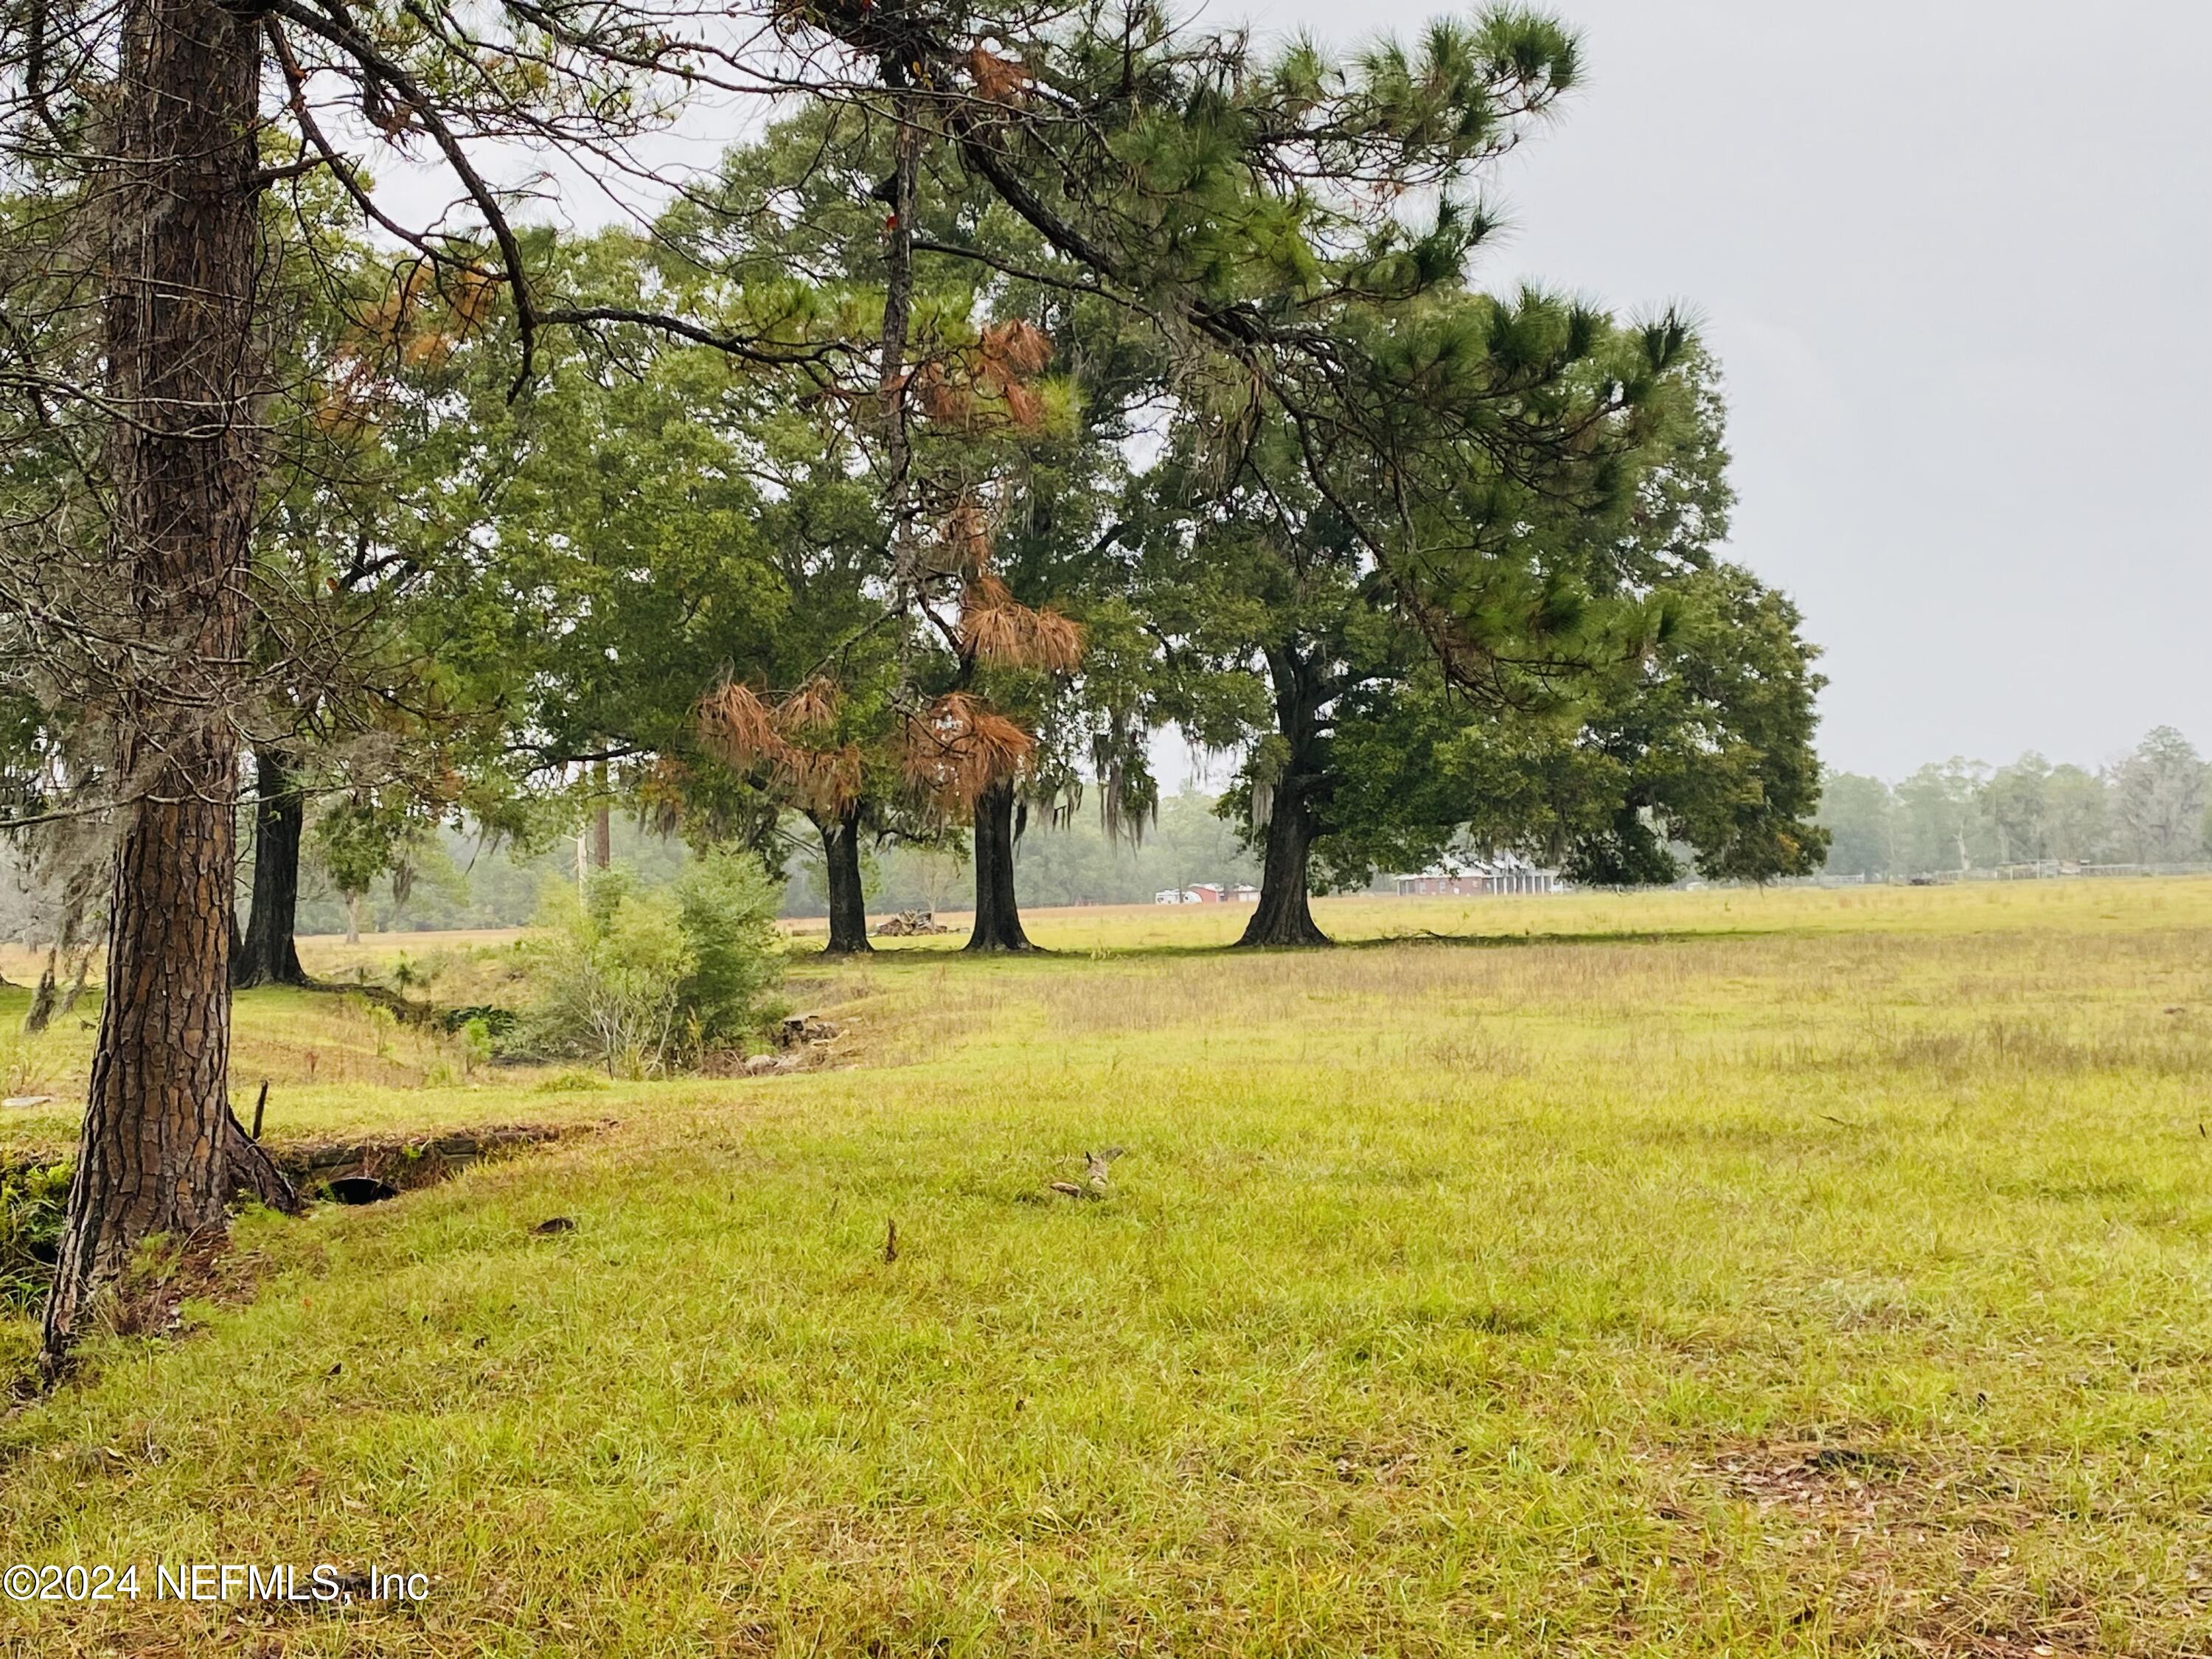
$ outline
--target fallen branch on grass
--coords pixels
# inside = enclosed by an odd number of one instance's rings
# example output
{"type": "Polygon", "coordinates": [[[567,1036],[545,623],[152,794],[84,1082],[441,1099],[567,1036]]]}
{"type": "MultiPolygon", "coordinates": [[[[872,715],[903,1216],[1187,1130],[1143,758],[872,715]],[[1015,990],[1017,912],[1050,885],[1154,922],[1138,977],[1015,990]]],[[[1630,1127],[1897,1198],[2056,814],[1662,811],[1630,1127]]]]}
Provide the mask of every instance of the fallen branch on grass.
{"type": "Polygon", "coordinates": [[[1050,1191],[1069,1197],[1098,1199],[1108,1196],[1109,1189],[1109,1170],[1111,1163],[1125,1154],[1125,1148],[1117,1146],[1085,1153],[1086,1167],[1086,1185],[1079,1186],[1073,1182],[1058,1181],[1049,1183],[1050,1191]]]}

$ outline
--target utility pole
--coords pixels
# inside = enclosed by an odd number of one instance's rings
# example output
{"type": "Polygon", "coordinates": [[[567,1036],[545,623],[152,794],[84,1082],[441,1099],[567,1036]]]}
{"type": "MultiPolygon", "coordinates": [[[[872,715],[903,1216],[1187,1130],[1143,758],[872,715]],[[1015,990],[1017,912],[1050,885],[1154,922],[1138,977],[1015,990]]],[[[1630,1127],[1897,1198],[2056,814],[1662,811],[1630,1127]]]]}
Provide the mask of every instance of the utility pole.
{"type": "Polygon", "coordinates": [[[595,805],[592,823],[593,865],[603,870],[611,866],[611,833],[607,763],[603,760],[595,763],[593,772],[595,805]]]}

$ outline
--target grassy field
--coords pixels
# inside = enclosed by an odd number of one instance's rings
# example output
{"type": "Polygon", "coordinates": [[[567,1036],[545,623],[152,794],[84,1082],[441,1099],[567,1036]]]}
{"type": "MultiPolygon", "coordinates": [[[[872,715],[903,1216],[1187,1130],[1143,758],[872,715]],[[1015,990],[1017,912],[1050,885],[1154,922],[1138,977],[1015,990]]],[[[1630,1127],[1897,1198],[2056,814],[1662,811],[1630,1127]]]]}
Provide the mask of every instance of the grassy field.
{"type": "MultiPolygon", "coordinates": [[[[1217,956],[1241,914],[1152,909],[1034,915],[1046,959],[969,962],[927,940],[834,970],[801,962],[793,994],[842,1023],[843,1068],[762,1079],[629,1085],[483,1070],[327,993],[241,998],[238,1077],[272,1076],[272,1134],[591,1117],[614,1126],[380,1206],[243,1223],[229,1291],[191,1305],[188,1335],[94,1343],[86,1378],[0,1424],[0,1524],[8,1562],[139,1564],[140,1601],[0,1607],[0,1645],[19,1654],[1863,1654],[1996,1656],[2212,1653],[2212,882],[1327,904],[1323,925],[1360,945],[1327,954],[1217,956]],[[428,1597],[325,1613],[151,1601],[155,1563],[315,1563],[427,1574],[428,1597]],[[1103,1199],[1056,1194],[1103,1146],[1124,1147],[1103,1199]]],[[[90,1038],[74,1021],[9,1063],[65,1085],[90,1038]]],[[[60,1103],[0,1124],[16,1149],[69,1139],[60,1103]]]]}

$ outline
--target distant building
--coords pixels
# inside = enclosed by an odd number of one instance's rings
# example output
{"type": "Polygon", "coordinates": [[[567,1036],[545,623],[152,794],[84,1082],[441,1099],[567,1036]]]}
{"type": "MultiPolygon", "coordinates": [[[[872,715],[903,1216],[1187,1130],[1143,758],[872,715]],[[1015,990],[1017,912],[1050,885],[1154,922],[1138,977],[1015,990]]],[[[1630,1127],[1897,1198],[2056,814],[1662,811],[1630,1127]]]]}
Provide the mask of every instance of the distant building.
{"type": "Polygon", "coordinates": [[[1449,855],[1426,871],[1395,877],[1396,890],[1400,896],[1484,896],[1522,894],[1550,894],[1563,887],[1556,872],[1540,868],[1512,854],[1501,854],[1481,859],[1449,855]]]}
{"type": "Polygon", "coordinates": [[[1154,903],[1164,905],[1186,904],[1216,904],[1228,902],[1257,903],[1259,889],[1249,885],[1203,883],[1183,888],[1158,890],[1155,895],[1154,903]]]}

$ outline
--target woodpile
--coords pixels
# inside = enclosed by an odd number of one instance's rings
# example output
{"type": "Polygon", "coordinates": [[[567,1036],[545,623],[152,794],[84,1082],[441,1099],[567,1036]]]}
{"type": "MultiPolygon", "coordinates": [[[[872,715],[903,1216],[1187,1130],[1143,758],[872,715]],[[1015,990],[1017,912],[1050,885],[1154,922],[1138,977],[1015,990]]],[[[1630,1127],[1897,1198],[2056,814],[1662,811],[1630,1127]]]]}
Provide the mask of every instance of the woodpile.
{"type": "Polygon", "coordinates": [[[926,908],[898,913],[878,924],[874,931],[878,937],[897,937],[939,935],[951,933],[953,929],[934,922],[933,913],[926,908]]]}

